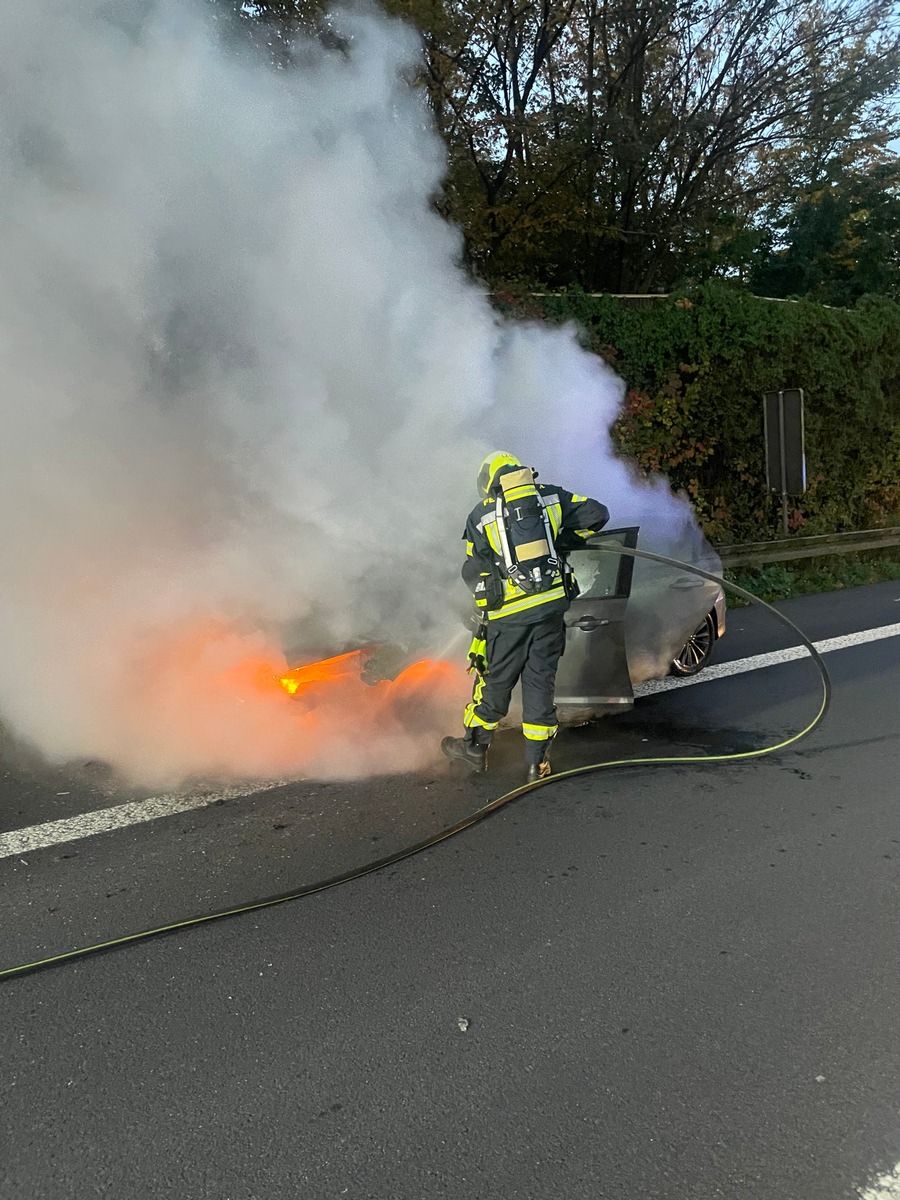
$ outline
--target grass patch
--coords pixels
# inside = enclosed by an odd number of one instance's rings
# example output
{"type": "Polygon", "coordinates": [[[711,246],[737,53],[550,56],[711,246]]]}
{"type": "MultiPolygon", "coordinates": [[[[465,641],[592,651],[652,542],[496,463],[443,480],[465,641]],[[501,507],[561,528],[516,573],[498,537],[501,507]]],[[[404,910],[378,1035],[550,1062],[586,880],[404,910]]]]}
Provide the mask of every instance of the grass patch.
{"type": "MultiPolygon", "coordinates": [[[[879,582],[900,580],[900,559],[896,548],[892,547],[889,556],[883,551],[866,552],[854,555],[835,555],[800,561],[793,565],[776,563],[753,568],[744,568],[724,571],[725,579],[745,588],[769,603],[777,602],[797,595],[816,594],[879,582]]],[[[743,607],[746,602],[739,597],[728,594],[728,607],[743,607]]]]}

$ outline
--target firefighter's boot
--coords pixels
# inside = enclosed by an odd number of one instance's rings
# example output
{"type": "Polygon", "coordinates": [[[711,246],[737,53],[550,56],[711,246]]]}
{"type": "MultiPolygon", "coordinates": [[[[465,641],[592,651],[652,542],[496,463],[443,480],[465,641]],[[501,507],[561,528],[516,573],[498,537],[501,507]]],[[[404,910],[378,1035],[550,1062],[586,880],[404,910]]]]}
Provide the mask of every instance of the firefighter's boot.
{"type": "Polygon", "coordinates": [[[478,736],[478,731],[470,728],[462,738],[445,737],[441,743],[442,751],[448,759],[465,763],[474,773],[483,773],[487,768],[487,752],[489,743],[478,736]]]}
{"type": "Polygon", "coordinates": [[[534,783],[549,776],[552,770],[549,755],[551,740],[537,742],[528,742],[526,748],[526,783],[534,783]]]}

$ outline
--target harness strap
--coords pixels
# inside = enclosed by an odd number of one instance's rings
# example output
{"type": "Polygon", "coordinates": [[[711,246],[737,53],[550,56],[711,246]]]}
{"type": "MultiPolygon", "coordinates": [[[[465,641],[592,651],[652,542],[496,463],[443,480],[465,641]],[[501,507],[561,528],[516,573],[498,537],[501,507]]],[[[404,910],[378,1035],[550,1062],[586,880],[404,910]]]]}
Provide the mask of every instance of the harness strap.
{"type": "Polygon", "coordinates": [[[552,526],[547,508],[539,490],[535,489],[538,502],[541,510],[545,531],[546,538],[548,547],[551,551],[549,561],[551,566],[556,566],[559,562],[552,526]]]}
{"type": "MultiPolygon", "coordinates": [[[[504,563],[508,577],[512,578],[520,565],[517,560],[513,559],[508,537],[505,515],[507,510],[502,493],[498,493],[495,506],[495,522],[498,532],[504,563]]],[[[547,507],[540,492],[535,488],[535,493],[541,513],[547,546],[551,553],[548,560],[551,567],[559,567],[559,560],[555,542],[555,538],[547,507]]]]}
{"type": "Polygon", "coordinates": [[[506,522],[504,518],[504,502],[502,493],[498,493],[495,510],[496,514],[496,524],[505,566],[508,578],[512,577],[515,571],[516,565],[512,557],[507,533],[506,522]]]}

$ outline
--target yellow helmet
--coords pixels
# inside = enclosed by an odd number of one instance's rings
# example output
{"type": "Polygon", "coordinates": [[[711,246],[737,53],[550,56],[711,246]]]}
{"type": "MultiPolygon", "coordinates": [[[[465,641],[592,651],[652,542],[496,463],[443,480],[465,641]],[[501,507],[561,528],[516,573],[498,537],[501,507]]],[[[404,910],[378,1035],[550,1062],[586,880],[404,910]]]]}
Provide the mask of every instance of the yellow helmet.
{"type": "Polygon", "coordinates": [[[517,457],[508,452],[502,451],[493,451],[485,457],[479,469],[477,480],[477,485],[481,495],[487,497],[495,484],[498,473],[502,467],[518,467],[523,466],[517,457]]]}

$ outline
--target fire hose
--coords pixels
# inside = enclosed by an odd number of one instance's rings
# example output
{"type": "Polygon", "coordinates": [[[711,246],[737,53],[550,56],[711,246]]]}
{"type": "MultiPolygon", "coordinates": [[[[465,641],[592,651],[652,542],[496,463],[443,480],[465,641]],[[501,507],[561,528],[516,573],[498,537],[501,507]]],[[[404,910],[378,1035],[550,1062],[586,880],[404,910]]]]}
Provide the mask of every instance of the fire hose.
{"type": "Polygon", "coordinates": [[[616,545],[601,548],[611,553],[623,554],[690,572],[768,611],[797,637],[810,656],[820,675],[822,690],[820,705],[814,717],[804,728],[776,744],[748,750],[718,754],[663,756],[614,760],[579,766],[512,789],[450,826],[407,847],[352,870],[306,885],[301,888],[216,911],[203,913],[152,928],[145,929],[0,970],[0,980],[59,965],[93,954],[129,945],[152,937],[184,930],[214,921],[258,911],[317,894],[375,873],[431,848],[472,827],[525,794],[567,779],[604,770],[642,766],[660,766],[680,764],[718,764],[756,759],[785,750],[810,734],[823,720],[830,704],[832,687],[824,661],[812,642],[790,619],[769,604],[745,589],[701,568],[652,552],[616,545]]]}

